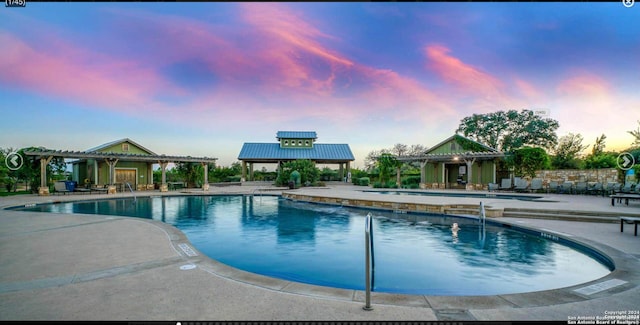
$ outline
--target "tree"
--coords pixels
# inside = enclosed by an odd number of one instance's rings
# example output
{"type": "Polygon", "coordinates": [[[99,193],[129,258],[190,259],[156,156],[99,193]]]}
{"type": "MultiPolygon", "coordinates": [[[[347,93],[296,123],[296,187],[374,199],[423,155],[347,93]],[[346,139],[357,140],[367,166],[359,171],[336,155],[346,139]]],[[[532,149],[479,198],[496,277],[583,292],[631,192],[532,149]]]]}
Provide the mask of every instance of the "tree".
{"type": "Polygon", "coordinates": [[[600,137],[596,138],[595,142],[592,149],[592,156],[595,156],[603,154],[606,145],[605,144],[606,135],[602,134],[600,137]]]}
{"type": "Polygon", "coordinates": [[[377,164],[380,174],[380,183],[386,184],[389,180],[391,173],[396,170],[400,167],[402,163],[397,160],[395,156],[389,153],[385,153],[378,157],[377,164]]]}
{"type": "Polygon", "coordinates": [[[287,162],[283,164],[282,169],[276,181],[278,185],[283,186],[288,184],[290,177],[291,173],[296,170],[300,173],[301,179],[301,184],[305,185],[308,184],[312,184],[316,183],[319,179],[320,175],[320,171],[311,160],[304,159],[302,160],[296,160],[287,162]]]}
{"type": "Polygon", "coordinates": [[[632,142],[632,146],[640,146],[640,120],[637,121],[639,125],[637,130],[627,131],[630,134],[634,137],[634,141],[632,142]]]}
{"type": "Polygon", "coordinates": [[[557,145],[554,150],[554,154],[551,160],[552,166],[557,169],[575,169],[579,168],[579,162],[578,158],[581,152],[587,148],[587,146],[582,144],[583,139],[582,135],[578,134],[568,133],[568,134],[560,138],[557,145]]]}
{"type": "Polygon", "coordinates": [[[408,151],[408,147],[406,144],[396,143],[390,151],[392,153],[396,155],[397,156],[402,156],[407,155],[408,151]]]}
{"type": "Polygon", "coordinates": [[[591,154],[586,157],[585,162],[585,168],[590,169],[611,168],[615,168],[617,165],[617,153],[611,152],[605,152],[605,148],[606,146],[605,141],[606,137],[603,133],[601,136],[597,138],[593,146],[591,154]]]}
{"type": "Polygon", "coordinates": [[[544,148],[550,148],[557,143],[557,136],[555,132],[559,125],[557,121],[548,118],[544,119],[530,110],[524,110],[520,112],[513,110],[482,114],[474,114],[461,120],[461,122],[456,132],[461,132],[464,136],[474,140],[505,152],[510,152],[526,145],[531,146],[538,146],[544,148]]]}
{"type": "Polygon", "coordinates": [[[549,158],[545,150],[541,148],[524,147],[514,151],[512,156],[510,156],[510,162],[514,168],[515,173],[524,176],[535,177],[535,171],[548,168],[549,164],[549,158]]]}

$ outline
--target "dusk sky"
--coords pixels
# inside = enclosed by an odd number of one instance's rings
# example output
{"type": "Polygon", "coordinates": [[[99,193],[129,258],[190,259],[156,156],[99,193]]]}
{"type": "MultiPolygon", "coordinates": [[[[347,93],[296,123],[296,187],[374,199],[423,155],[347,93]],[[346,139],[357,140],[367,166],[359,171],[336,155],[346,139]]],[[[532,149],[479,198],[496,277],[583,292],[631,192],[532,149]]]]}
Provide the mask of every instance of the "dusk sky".
{"type": "Polygon", "coordinates": [[[558,137],[570,132],[582,134],[589,149],[598,135],[607,134],[607,150],[623,150],[634,141],[627,131],[637,129],[640,118],[640,4],[627,9],[620,1],[601,3],[466,3],[219,3],[27,2],[26,8],[0,8],[0,78],[0,148],[36,146],[66,150],[84,150],[111,141],[127,137],[160,154],[217,157],[219,165],[228,166],[235,161],[244,142],[275,142],[276,131],[317,131],[318,143],[348,143],[356,157],[355,167],[363,168],[366,153],[398,144],[433,146],[453,134],[462,119],[469,115],[513,109],[546,110],[560,125],[558,137]]]}

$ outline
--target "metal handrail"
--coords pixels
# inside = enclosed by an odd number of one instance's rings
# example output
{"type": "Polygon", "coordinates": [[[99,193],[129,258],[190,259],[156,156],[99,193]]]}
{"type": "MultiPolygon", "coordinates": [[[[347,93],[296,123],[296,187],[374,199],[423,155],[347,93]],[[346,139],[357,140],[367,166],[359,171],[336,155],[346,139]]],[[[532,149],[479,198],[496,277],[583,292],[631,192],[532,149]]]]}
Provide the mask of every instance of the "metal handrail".
{"type": "Polygon", "coordinates": [[[137,198],[134,192],[133,191],[131,186],[129,182],[124,183],[129,187],[131,193],[133,194],[134,198],[134,203],[138,202],[137,201],[137,198]]]}
{"type": "Polygon", "coordinates": [[[484,245],[484,244],[486,233],[485,226],[486,228],[486,214],[484,205],[482,201],[480,202],[479,211],[479,218],[481,222],[481,232],[479,235],[481,243],[484,245]]]}
{"type": "Polygon", "coordinates": [[[365,219],[365,285],[365,305],[363,309],[368,311],[373,309],[371,305],[371,298],[370,298],[373,280],[372,273],[373,255],[372,218],[370,213],[368,213],[365,219]]]}

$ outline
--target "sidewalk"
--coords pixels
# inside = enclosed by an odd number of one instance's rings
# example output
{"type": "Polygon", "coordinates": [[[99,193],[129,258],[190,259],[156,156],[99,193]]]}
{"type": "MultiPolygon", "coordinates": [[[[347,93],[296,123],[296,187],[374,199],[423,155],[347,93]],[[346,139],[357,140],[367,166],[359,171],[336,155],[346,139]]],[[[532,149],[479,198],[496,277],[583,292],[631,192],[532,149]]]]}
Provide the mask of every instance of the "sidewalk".
{"type": "MultiPolygon", "coordinates": [[[[308,320],[566,320],[571,316],[603,316],[604,312],[638,310],[640,303],[640,237],[633,237],[633,227],[627,226],[622,234],[617,224],[514,218],[500,218],[504,222],[550,230],[571,236],[604,251],[616,260],[617,270],[608,276],[595,282],[599,287],[589,284],[537,293],[478,297],[446,297],[373,294],[373,311],[363,311],[364,297],[362,292],[305,285],[259,276],[228,267],[201,255],[176,228],[157,221],[122,217],[70,214],[56,214],[0,210],[0,319],[7,320],[308,320]],[[575,292],[577,288],[606,289],[588,294],[575,292]]],[[[40,202],[120,197],[127,194],[112,196],[103,195],[27,196],[0,198],[0,208],[40,202]]],[[[238,187],[211,188],[211,193],[251,193],[256,188],[238,187]]],[[[341,186],[331,192],[354,191],[349,188],[341,186]]]]}

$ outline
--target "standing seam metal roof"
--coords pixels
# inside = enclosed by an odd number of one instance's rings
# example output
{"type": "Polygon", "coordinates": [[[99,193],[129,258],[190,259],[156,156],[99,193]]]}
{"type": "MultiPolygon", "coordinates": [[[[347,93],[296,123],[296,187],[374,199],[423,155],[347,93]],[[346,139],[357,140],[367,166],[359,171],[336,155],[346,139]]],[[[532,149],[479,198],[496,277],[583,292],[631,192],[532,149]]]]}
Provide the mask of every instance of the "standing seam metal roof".
{"type": "Polygon", "coordinates": [[[261,159],[274,160],[280,159],[283,160],[308,159],[313,160],[322,160],[351,161],[355,160],[348,144],[314,144],[312,148],[281,148],[279,143],[245,143],[242,148],[238,158],[240,160],[250,160],[254,159],[259,160],[261,159]]]}
{"type": "Polygon", "coordinates": [[[286,138],[307,139],[311,138],[314,139],[318,138],[315,131],[278,131],[276,137],[279,139],[286,138]]]}

